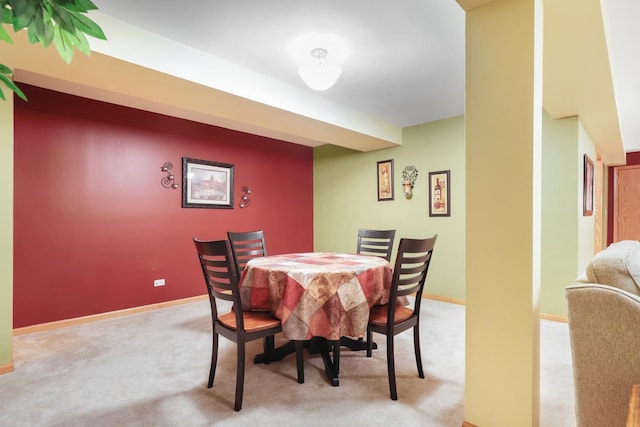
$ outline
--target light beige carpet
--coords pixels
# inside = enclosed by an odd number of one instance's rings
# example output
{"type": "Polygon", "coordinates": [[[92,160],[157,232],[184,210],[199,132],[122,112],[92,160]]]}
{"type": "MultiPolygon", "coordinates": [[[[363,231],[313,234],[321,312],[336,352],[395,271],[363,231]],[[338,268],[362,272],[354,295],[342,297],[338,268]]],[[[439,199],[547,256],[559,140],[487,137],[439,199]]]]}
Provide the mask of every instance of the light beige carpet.
{"type": "MultiPolygon", "coordinates": [[[[271,365],[252,364],[253,355],[261,351],[261,341],[249,344],[243,408],[240,412],[233,411],[235,380],[235,345],[222,337],[216,381],[212,389],[206,389],[211,347],[211,328],[208,302],[204,301],[51,331],[19,336],[14,339],[15,372],[0,376],[0,426],[300,426],[394,425],[407,426],[461,427],[464,415],[464,307],[426,299],[422,309],[421,334],[425,379],[418,378],[412,347],[411,331],[398,335],[396,343],[396,366],[399,401],[390,401],[385,356],[385,337],[374,335],[379,347],[372,358],[366,358],[364,352],[352,352],[344,348],[341,354],[340,387],[333,387],[326,381],[320,356],[305,354],[305,384],[297,384],[294,354],[271,365]]],[[[541,426],[546,427],[569,427],[575,425],[571,365],[567,324],[543,320],[541,327],[541,426]]],[[[276,344],[285,342],[278,335],[276,344]]]]}

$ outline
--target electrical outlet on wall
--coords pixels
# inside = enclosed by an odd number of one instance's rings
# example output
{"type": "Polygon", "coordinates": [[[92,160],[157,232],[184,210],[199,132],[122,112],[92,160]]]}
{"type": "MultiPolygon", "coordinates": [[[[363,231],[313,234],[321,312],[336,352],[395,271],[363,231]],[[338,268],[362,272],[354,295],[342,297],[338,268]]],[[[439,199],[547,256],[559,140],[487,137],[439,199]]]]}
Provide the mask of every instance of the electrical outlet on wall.
{"type": "Polygon", "coordinates": [[[155,279],[154,282],[154,287],[164,286],[165,284],[165,279],[155,279]]]}

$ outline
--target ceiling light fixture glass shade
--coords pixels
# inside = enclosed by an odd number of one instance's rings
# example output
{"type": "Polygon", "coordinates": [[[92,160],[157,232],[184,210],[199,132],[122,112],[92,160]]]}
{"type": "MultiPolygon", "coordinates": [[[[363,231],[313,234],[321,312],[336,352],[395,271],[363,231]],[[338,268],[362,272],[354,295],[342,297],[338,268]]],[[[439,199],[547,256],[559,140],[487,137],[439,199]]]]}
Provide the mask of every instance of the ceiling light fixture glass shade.
{"type": "Polygon", "coordinates": [[[327,50],[323,48],[314,48],[311,52],[311,58],[299,68],[298,72],[303,81],[312,89],[319,91],[327,90],[334,85],[343,71],[339,65],[328,60],[327,55],[327,50]]]}

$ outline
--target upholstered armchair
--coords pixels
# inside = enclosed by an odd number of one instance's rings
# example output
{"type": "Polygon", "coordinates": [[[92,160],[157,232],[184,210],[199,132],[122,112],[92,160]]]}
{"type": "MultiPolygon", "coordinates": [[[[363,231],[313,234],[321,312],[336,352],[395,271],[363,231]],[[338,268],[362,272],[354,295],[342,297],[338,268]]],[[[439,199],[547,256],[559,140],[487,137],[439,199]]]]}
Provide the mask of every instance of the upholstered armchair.
{"type": "Polygon", "coordinates": [[[612,243],[609,247],[595,255],[586,270],[586,281],[589,283],[595,283],[613,286],[635,294],[640,296],[640,241],[629,240],[612,243]]]}
{"type": "Polygon", "coordinates": [[[633,384],[640,384],[640,241],[624,241],[612,245],[595,256],[587,269],[585,278],[570,285],[565,291],[568,307],[568,318],[572,355],[575,391],[576,424],[581,427],[599,427],[624,426],[627,418],[630,391],[633,384]]]}

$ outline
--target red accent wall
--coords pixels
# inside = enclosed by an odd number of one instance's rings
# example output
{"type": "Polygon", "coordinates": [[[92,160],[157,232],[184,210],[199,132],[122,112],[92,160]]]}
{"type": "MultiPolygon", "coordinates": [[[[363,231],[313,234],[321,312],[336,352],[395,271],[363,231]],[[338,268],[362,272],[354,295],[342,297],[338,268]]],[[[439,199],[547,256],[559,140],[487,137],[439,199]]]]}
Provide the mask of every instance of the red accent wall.
{"type": "Polygon", "coordinates": [[[192,240],[193,236],[205,239],[224,239],[227,231],[264,230],[269,254],[313,250],[313,156],[311,148],[56,92],[23,84],[29,102],[15,101],[14,286],[14,328],[206,294],[192,240]],[[172,170],[181,184],[182,156],[234,164],[234,209],[181,208],[182,185],[176,190],[161,187],[161,166],[169,160],[175,166],[172,170]],[[239,208],[242,184],[251,187],[250,208],[239,208]],[[154,288],[153,279],[166,279],[166,286],[154,288]]]}
{"type": "MultiPolygon", "coordinates": [[[[613,216],[614,212],[614,202],[613,198],[614,192],[614,168],[609,166],[608,171],[608,192],[609,196],[607,202],[608,219],[607,224],[607,246],[613,243],[613,228],[614,220],[613,216]]],[[[626,154],[626,165],[640,165],[640,152],[630,152],[626,154]]]]}

